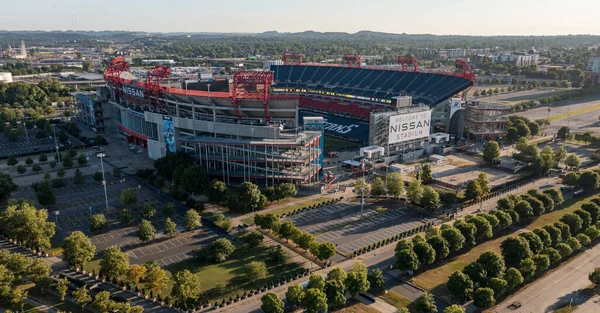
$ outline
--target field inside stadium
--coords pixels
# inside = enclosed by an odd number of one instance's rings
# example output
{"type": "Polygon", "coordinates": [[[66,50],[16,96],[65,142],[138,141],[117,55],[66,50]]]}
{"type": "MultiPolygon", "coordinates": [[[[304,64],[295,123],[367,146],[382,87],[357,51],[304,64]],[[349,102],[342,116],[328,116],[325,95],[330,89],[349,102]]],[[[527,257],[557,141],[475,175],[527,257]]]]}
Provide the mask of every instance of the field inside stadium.
{"type": "Polygon", "coordinates": [[[325,136],[324,147],[324,152],[326,153],[334,151],[346,150],[348,149],[360,147],[360,144],[352,141],[338,138],[330,136],[325,136]]]}

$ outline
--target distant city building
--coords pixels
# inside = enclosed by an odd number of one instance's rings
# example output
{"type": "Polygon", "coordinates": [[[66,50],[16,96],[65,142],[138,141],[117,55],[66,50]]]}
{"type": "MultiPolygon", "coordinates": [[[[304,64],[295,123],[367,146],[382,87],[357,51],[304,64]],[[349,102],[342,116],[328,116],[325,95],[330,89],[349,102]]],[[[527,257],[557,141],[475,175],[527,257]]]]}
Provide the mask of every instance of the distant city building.
{"type": "Polygon", "coordinates": [[[0,83],[9,83],[13,82],[12,75],[10,72],[0,72],[0,83]]]}
{"type": "Polygon", "coordinates": [[[460,48],[448,49],[430,49],[421,49],[419,52],[419,57],[426,59],[435,59],[446,60],[461,59],[466,57],[467,53],[467,49],[460,48]]]}
{"type": "Polygon", "coordinates": [[[587,71],[587,76],[591,79],[592,85],[596,85],[600,84],[600,56],[589,57],[587,71]]]}
{"type": "Polygon", "coordinates": [[[145,65],[172,65],[176,64],[176,61],[171,59],[153,59],[149,60],[142,60],[142,63],[145,65]]]}
{"type": "Polygon", "coordinates": [[[506,63],[515,66],[523,66],[538,65],[538,54],[531,54],[523,52],[513,52],[511,53],[501,54],[497,55],[493,55],[491,58],[493,62],[502,63],[506,63]]]}

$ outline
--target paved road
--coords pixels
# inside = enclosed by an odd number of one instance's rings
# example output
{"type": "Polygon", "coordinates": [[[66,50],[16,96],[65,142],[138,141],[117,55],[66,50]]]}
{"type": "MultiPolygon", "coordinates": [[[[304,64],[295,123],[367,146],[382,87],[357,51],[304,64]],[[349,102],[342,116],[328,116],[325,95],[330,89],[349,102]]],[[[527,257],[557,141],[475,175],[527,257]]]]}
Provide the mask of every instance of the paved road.
{"type": "MultiPolygon", "coordinates": [[[[548,313],[569,302],[573,299],[573,303],[583,303],[586,299],[579,294],[579,290],[583,289],[590,285],[587,274],[600,264],[600,246],[597,246],[585,251],[569,263],[561,265],[557,270],[527,286],[525,289],[501,303],[496,307],[495,312],[500,313],[548,313]],[[513,311],[508,306],[515,301],[522,302],[522,307],[513,311]]],[[[597,305],[596,309],[600,309],[597,305]]]]}
{"type": "MultiPolygon", "coordinates": [[[[600,110],[594,111],[577,115],[573,115],[570,120],[566,118],[554,121],[551,125],[546,128],[546,132],[554,134],[560,127],[569,125],[572,130],[577,131],[590,131],[600,133],[600,128],[598,125],[600,110]]],[[[583,102],[576,103],[573,101],[563,103],[552,106],[550,116],[558,114],[570,112],[579,109],[600,104],[600,100],[586,100],[583,102]]],[[[537,108],[517,113],[517,115],[523,116],[528,118],[531,120],[544,119],[548,117],[548,107],[540,107],[537,108]]]]}
{"type": "Polygon", "coordinates": [[[588,300],[584,303],[580,304],[579,308],[575,311],[573,312],[578,313],[595,313],[600,312],[600,297],[596,296],[588,300]]]}

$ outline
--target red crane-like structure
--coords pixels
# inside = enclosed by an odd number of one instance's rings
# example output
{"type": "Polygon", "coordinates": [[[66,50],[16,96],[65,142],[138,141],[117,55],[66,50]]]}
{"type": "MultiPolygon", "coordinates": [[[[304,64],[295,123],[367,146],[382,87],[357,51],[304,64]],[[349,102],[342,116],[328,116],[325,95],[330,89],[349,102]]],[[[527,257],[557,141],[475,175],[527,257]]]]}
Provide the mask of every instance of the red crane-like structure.
{"type": "Polygon", "coordinates": [[[285,52],[283,55],[283,61],[285,65],[294,64],[301,65],[302,63],[302,55],[301,53],[293,52],[285,52]]]}
{"type": "Polygon", "coordinates": [[[361,58],[359,55],[351,54],[344,54],[343,57],[343,59],[349,67],[355,67],[359,68],[362,67],[362,63],[361,58]]]}
{"type": "Polygon", "coordinates": [[[469,88],[464,91],[463,90],[463,94],[461,98],[466,99],[468,93],[471,89],[476,83],[476,78],[473,67],[472,65],[468,65],[465,61],[458,59],[455,62],[455,68],[456,68],[458,72],[462,73],[463,77],[472,81],[473,83],[469,88]]]}
{"type": "Polygon", "coordinates": [[[239,106],[239,101],[243,99],[253,99],[263,101],[264,115],[267,123],[270,122],[269,108],[268,104],[269,94],[269,88],[274,82],[274,76],[273,72],[264,72],[242,71],[234,74],[233,82],[232,86],[233,90],[232,95],[232,104],[238,121],[242,121],[242,118],[239,106]]]}
{"type": "Polygon", "coordinates": [[[411,71],[416,72],[420,71],[419,70],[418,61],[415,57],[411,56],[398,56],[397,59],[398,64],[402,66],[402,71],[407,71],[408,67],[409,66],[413,66],[412,67],[411,71]]]}
{"type": "Polygon", "coordinates": [[[150,100],[156,111],[160,105],[163,109],[167,110],[168,106],[160,101],[161,97],[161,83],[163,79],[171,77],[171,69],[166,66],[157,66],[147,72],[145,88],[145,94],[146,98],[150,100]],[[153,98],[152,100],[151,95],[153,98]]]}
{"type": "Polygon", "coordinates": [[[121,86],[121,74],[129,70],[129,65],[122,56],[118,56],[109,61],[107,68],[104,74],[105,81],[117,87],[116,90],[119,90],[121,86]]]}

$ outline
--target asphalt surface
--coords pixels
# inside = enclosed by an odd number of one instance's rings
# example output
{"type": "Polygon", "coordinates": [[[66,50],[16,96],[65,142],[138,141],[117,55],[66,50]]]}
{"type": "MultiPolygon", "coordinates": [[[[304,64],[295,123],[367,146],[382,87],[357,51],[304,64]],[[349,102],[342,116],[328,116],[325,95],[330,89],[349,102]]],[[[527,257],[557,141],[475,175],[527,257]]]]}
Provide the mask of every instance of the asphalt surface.
{"type": "MultiPolygon", "coordinates": [[[[574,304],[584,303],[587,299],[579,294],[579,291],[585,288],[591,284],[588,278],[588,274],[594,270],[599,264],[600,256],[600,246],[597,246],[585,251],[570,262],[563,264],[555,271],[545,276],[531,284],[521,291],[498,305],[494,311],[498,313],[546,313],[551,312],[563,305],[568,303],[572,300],[574,304]],[[507,307],[517,301],[522,303],[521,307],[513,310],[507,307]]],[[[600,312],[600,306],[595,306],[596,310],[591,312],[600,312]]]]}
{"type": "MultiPolygon", "coordinates": [[[[361,208],[360,204],[344,203],[337,203],[315,210],[308,211],[286,218],[304,231],[314,234],[318,242],[329,242],[337,245],[337,250],[343,253],[349,253],[391,237],[424,224],[423,219],[428,217],[411,210],[400,204],[365,205],[364,211],[361,215],[361,208]]],[[[437,219],[431,219],[432,222],[437,222],[437,219]]]]}

